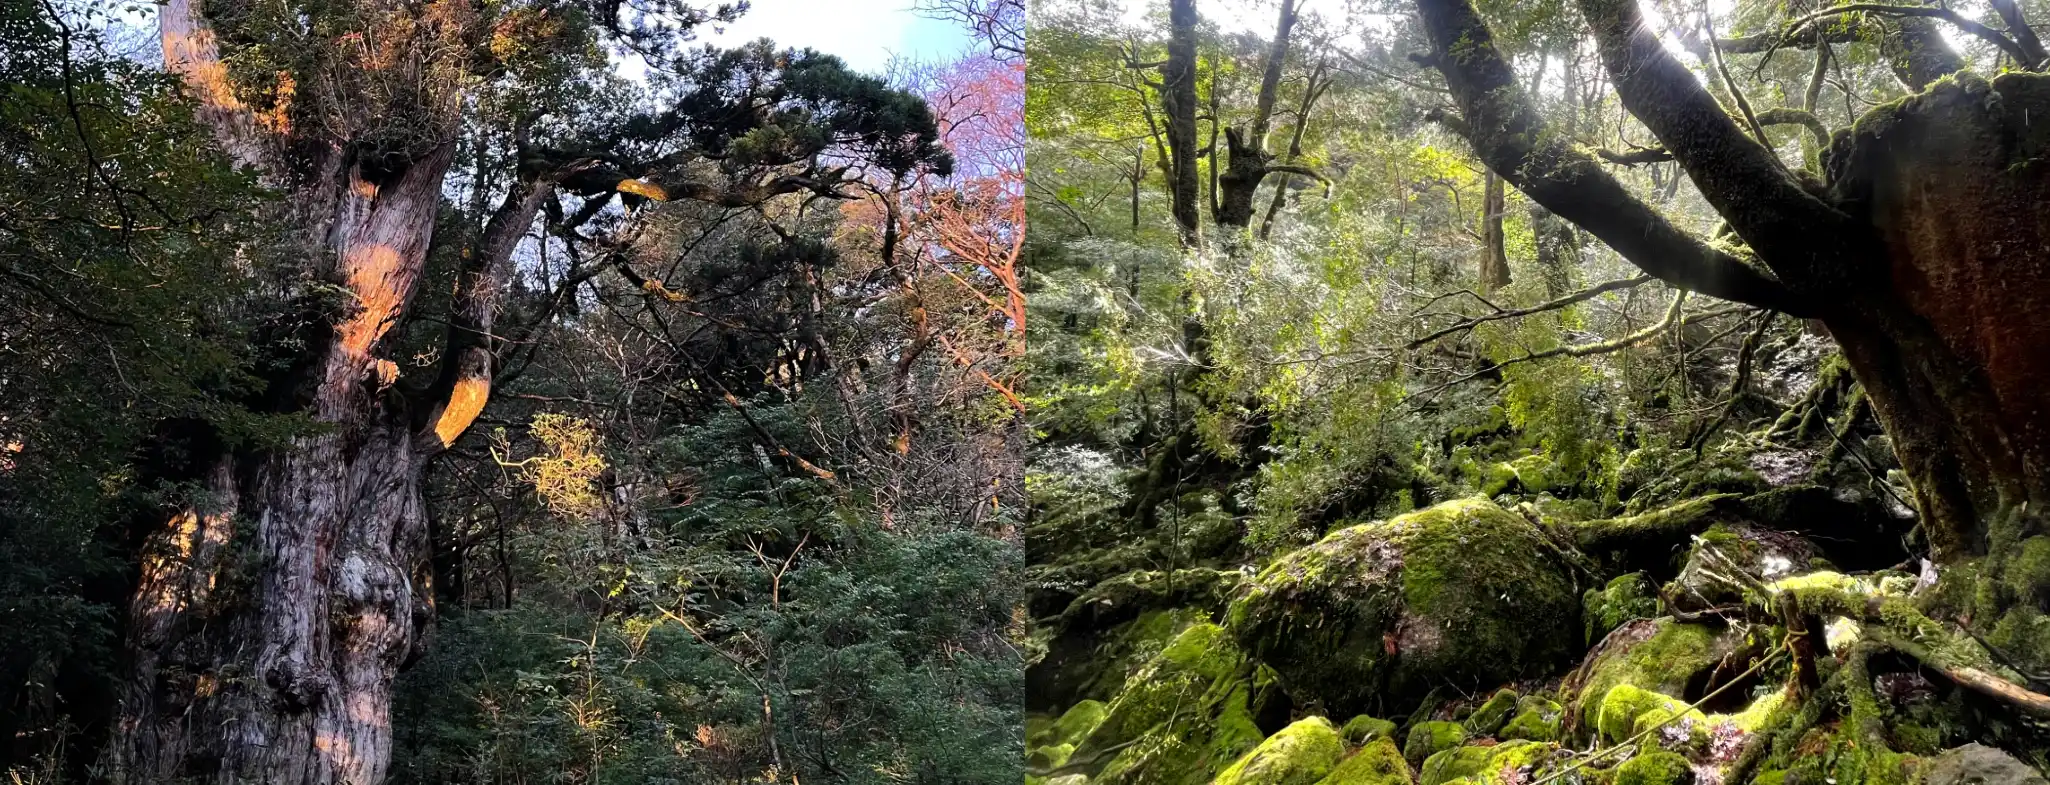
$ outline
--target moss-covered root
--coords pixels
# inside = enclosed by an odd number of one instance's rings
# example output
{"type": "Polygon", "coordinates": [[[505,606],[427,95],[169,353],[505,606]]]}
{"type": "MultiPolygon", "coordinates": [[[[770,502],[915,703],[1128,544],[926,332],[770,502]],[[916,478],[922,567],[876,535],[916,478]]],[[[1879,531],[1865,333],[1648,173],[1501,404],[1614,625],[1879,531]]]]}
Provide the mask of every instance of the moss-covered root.
{"type": "Polygon", "coordinates": [[[1292,724],[1268,738],[1219,774],[1213,785],[1314,785],[1336,769],[1346,750],[1337,729],[1324,717],[1311,717],[1292,724]]]}
{"type": "Polygon", "coordinates": [[[1439,721],[1428,721],[1415,724],[1409,732],[1403,751],[1404,758],[1413,766],[1420,766],[1432,755],[1457,747],[1468,738],[1464,726],[1457,722],[1439,721]]]}
{"type": "Polygon", "coordinates": [[[1392,738],[1384,735],[1368,743],[1357,752],[1343,761],[1317,785],[1413,785],[1410,769],[1392,738]]]}

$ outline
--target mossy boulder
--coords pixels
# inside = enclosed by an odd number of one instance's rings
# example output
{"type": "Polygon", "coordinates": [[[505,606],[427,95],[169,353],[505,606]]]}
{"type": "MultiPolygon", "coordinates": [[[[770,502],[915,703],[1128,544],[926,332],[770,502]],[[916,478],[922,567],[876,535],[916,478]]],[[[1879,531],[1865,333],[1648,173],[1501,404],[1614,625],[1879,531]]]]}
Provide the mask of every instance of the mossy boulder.
{"type": "Polygon", "coordinates": [[[1978,783],[2000,783],[2016,785],[2050,785],[2050,780],[2024,763],[2001,750],[1974,743],[1948,750],[1925,763],[1922,785],[1974,785],[1978,783]]]}
{"type": "Polygon", "coordinates": [[[1614,785],[1692,785],[1697,778],[1687,758],[1679,754],[1662,750],[1654,750],[1639,754],[1626,761],[1616,769],[1614,785]]]}
{"type": "Polygon", "coordinates": [[[1659,615],[1659,604],[1655,586],[1642,572],[1626,574],[1613,579],[1603,588],[1587,590],[1582,599],[1586,643],[1591,645],[1622,625],[1632,620],[1654,618],[1659,615]]]}
{"type": "Polygon", "coordinates": [[[1341,729],[1341,735],[1349,746],[1360,747],[1382,738],[1394,738],[1398,726],[1392,721],[1379,719],[1366,715],[1360,715],[1348,721],[1341,729]]]}
{"type": "Polygon", "coordinates": [[[1214,785],[1311,785],[1323,779],[1337,767],[1346,751],[1337,729],[1325,717],[1311,717],[1292,724],[1263,741],[1219,774],[1214,785]]]}
{"type": "Polygon", "coordinates": [[[1512,689],[1504,688],[1499,690],[1473,712],[1465,721],[1469,732],[1476,736],[1493,736],[1511,716],[1516,708],[1519,695],[1512,689]]]}
{"type": "Polygon", "coordinates": [[[1072,753],[1071,759],[1092,761],[1116,751],[1091,781],[1097,785],[1198,785],[1209,782],[1216,772],[1258,745],[1265,735],[1256,719],[1265,710],[1280,705],[1271,672],[1249,661],[1220,626],[1202,622],[1189,625],[1165,648],[1132,675],[1105,708],[1103,718],[1072,753]]]}
{"type": "Polygon", "coordinates": [[[1357,752],[1344,760],[1317,785],[1412,785],[1414,781],[1407,763],[1391,737],[1383,736],[1368,743],[1357,752]]]}
{"type": "Polygon", "coordinates": [[[1569,657],[1578,644],[1580,602],[1568,554],[1537,526],[1481,497],[1446,503],[1388,520],[1345,527],[1315,544],[1282,557],[1254,578],[1228,610],[1226,624],[1243,647],[1279,673],[1285,687],[1299,703],[1319,702],[1335,711],[1354,712],[1417,704],[1434,686],[1497,683],[1552,670],[1569,657]]]}
{"type": "Polygon", "coordinates": [[[1679,732],[1671,739],[1653,738],[1661,743],[1682,744],[1690,741],[1697,730],[1706,733],[1707,717],[1696,710],[1689,709],[1687,704],[1669,696],[1641,689],[1629,684],[1620,684],[1609,690],[1602,700],[1596,722],[1596,729],[1608,744],[1618,744],[1656,728],[1671,728],[1679,732]]]}
{"type": "Polygon", "coordinates": [[[1516,712],[1497,734],[1502,739],[1521,739],[1540,742],[1557,741],[1565,710],[1559,703],[1542,696],[1526,696],[1518,702],[1516,712]]]}
{"type": "Polygon", "coordinates": [[[1045,654],[1026,667],[1027,707],[1049,712],[1090,699],[1108,702],[1122,687],[1127,679],[1146,665],[1189,625],[1208,621],[1210,614],[1203,610],[1178,608],[1142,612],[1135,618],[1096,632],[1048,626],[1045,654]]]}
{"type": "Polygon", "coordinates": [[[1741,642],[1736,634],[1724,628],[1682,622],[1668,617],[1630,622],[1610,635],[1579,672],[1584,674],[1569,710],[1577,713],[1579,738],[1592,734],[1597,726],[1604,700],[1611,688],[1628,684],[1650,693],[1686,697],[1690,687],[1722,661],[1741,642]]]}
{"type": "Polygon", "coordinates": [[[1403,751],[1404,757],[1411,765],[1421,766],[1426,759],[1439,752],[1456,748],[1469,737],[1461,723],[1445,721],[1426,721],[1415,724],[1410,730],[1403,751]]]}
{"type": "Polygon", "coordinates": [[[1495,746],[1468,745],[1445,750],[1435,753],[1425,760],[1421,767],[1418,781],[1419,785],[1438,785],[1481,772],[1489,759],[1495,752],[1495,746]]]}
{"type": "Polygon", "coordinates": [[[1425,763],[1418,785],[1518,785],[1532,781],[1552,761],[1557,750],[1556,745],[1518,740],[1495,745],[1471,745],[1439,753],[1425,763]]]}

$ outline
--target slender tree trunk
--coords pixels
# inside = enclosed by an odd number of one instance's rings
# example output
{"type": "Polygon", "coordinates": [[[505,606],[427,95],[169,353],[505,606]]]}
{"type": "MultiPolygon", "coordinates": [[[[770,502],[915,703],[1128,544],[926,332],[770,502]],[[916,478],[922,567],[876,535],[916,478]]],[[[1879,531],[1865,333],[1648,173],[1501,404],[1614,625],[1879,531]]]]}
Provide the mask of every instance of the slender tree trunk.
{"type": "Polygon", "coordinates": [[[1503,181],[1490,170],[1484,176],[1483,223],[1483,256],[1480,273],[1480,285],[1484,293],[1499,289],[1511,283],[1511,274],[1506,256],[1503,222],[1506,208],[1506,198],[1503,181]]]}
{"type": "Polygon", "coordinates": [[[1196,60],[1196,29],[1198,18],[1194,0],[1170,0],[1171,29],[1167,60],[1161,67],[1162,81],[1160,91],[1170,158],[1169,186],[1172,199],[1172,214],[1181,234],[1184,246],[1193,248],[1201,245],[1197,127],[1196,60]]]}

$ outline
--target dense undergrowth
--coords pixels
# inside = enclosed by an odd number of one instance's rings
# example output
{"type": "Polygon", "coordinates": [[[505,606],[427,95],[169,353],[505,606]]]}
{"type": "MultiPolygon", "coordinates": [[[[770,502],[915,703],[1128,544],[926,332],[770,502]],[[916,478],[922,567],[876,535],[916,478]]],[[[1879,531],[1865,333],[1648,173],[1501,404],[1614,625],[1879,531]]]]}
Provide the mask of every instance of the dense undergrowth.
{"type": "MultiPolygon", "coordinates": [[[[1205,14],[1195,28],[1200,132],[1224,126],[1232,138],[1195,149],[1198,226],[1169,221],[1177,200],[1165,137],[1175,98],[1148,68],[1173,52],[1161,19],[1122,20],[1084,3],[1052,3],[1036,32],[1028,106],[1037,194],[1032,241],[1036,444],[1029,457],[1028,784],[1064,785],[1144,783],[1758,785],[2040,782],[2050,762],[2048,539],[2037,537],[1978,561],[1935,561],[1892,443],[1828,333],[1815,323],[1668,288],[1498,180],[1471,155],[1407,3],[1309,10],[1293,22],[1294,49],[1275,47],[1264,6],[1250,32],[1205,14]],[[1326,179],[1324,194],[1293,170],[1270,171],[1251,226],[1229,226],[1215,209],[1250,120],[1277,125],[1265,154],[1326,179]]],[[[1614,101],[1580,17],[1555,5],[1479,4],[1537,112],[1646,204],[1728,249],[1739,244],[1681,171],[1639,145],[1644,131],[1614,101]]],[[[1870,40],[1850,36],[1808,103],[1824,125],[1849,125],[1867,106],[1902,94],[1870,40]]],[[[1755,101],[1795,99],[1813,64],[1746,54],[1710,85],[1742,84],[1755,101]]],[[[1766,129],[1787,168],[1818,164],[1799,128],[1766,129]]],[[[1711,21],[1767,31],[1779,5],[1741,3],[1711,21]]]]}

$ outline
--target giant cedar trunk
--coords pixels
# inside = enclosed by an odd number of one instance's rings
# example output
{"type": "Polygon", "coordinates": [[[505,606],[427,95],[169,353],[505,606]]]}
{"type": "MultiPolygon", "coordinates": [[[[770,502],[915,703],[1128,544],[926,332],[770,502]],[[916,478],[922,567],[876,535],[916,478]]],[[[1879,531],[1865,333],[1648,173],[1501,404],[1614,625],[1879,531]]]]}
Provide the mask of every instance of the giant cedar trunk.
{"type": "Polygon", "coordinates": [[[1963,73],[1905,101],[1872,111],[1833,159],[1833,186],[1839,205],[1867,222],[1885,252],[1846,285],[1858,293],[1847,313],[1824,318],[1873,404],[1913,485],[1926,534],[1937,558],[1957,568],[1961,597],[1953,608],[2011,652],[2038,665],[2050,664],[2050,566],[2039,557],[2050,552],[2043,512],[2050,503],[2050,210],[2050,166],[2041,157],[2050,144],[2050,76],[2010,72],[1990,82],[1963,73]]]}
{"type": "MultiPolygon", "coordinates": [[[[475,357],[475,340],[452,347],[449,377],[434,387],[437,402],[415,413],[392,386],[398,366],[379,357],[380,344],[404,313],[422,271],[454,144],[428,137],[406,150],[383,149],[367,159],[349,140],[285,138],[276,124],[261,123],[238,99],[206,25],[191,0],[170,0],[161,11],[166,62],[200,101],[199,115],[230,154],[288,193],[277,211],[308,277],[347,292],[346,298],[301,297],[313,322],[291,371],[271,382],[280,399],[318,424],[280,449],[202,455],[204,496],[147,538],[126,647],[130,669],[116,733],[105,754],[111,780],[130,783],[194,781],[373,785],[383,780],[391,755],[390,701],[393,679],[431,616],[422,570],[427,540],[419,481],[426,461],[473,420],[488,394],[489,360],[475,357]]],[[[480,282],[466,281],[467,299],[453,320],[487,336],[495,279],[488,271],[498,250],[476,256],[487,271],[480,282]]],[[[518,192],[500,212],[522,231],[546,187],[518,192]]]]}
{"type": "Polygon", "coordinates": [[[151,537],[133,606],[128,651],[133,669],[110,757],[115,781],[149,784],[183,778],[220,782],[375,784],[383,779],[391,753],[390,701],[393,679],[429,617],[428,591],[416,582],[427,542],[419,483],[425,457],[444,445],[432,431],[423,435],[388,384],[392,365],[376,358],[375,348],[406,306],[422,266],[452,145],[444,145],[400,171],[371,181],[355,166],[325,189],[310,187],[299,204],[333,206],[332,212],[299,213],[332,275],[358,299],[307,352],[304,376],[290,381],[321,428],[276,451],[220,455],[206,474],[207,499],[151,537]]]}

